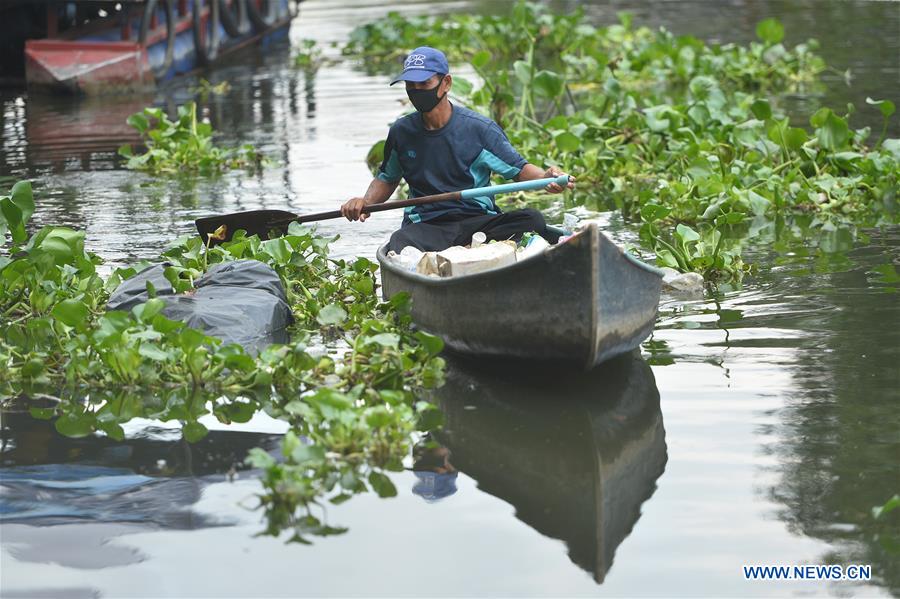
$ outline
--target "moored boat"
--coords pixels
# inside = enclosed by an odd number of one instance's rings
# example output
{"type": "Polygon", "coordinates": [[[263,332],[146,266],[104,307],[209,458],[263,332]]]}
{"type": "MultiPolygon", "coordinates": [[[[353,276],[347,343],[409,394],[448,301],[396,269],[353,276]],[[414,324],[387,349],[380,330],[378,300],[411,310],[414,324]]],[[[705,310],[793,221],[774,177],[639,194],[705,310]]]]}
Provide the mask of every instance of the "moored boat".
{"type": "Polygon", "coordinates": [[[511,265],[478,273],[448,278],[430,277],[406,270],[387,258],[386,246],[380,247],[377,256],[380,263],[384,298],[406,291],[412,298],[412,319],[420,328],[442,337],[450,349],[467,354],[563,362],[589,369],[614,356],[633,350],[652,332],[657,312],[663,272],[624,252],[601,233],[594,223],[565,242],[548,248],[538,255],[511,265]]]}
{"type": "Polygon", "coordinates": [[[287,27],[297,12],[297,0],[128,0],[121,2],[99,2],[95,0],[66,0],[59,2],[45,1],[5,8],[14,18],[19,10],[32,23],[36,20],[38,4],[46,4],[46,23],[15,35],[38,39],[24,39],[24,76],[30,90],[94,95],[98,94],[149,91],[158,83],[213,63],[229,53],[251,43],[264,43],[287,35],[287,27]]]}

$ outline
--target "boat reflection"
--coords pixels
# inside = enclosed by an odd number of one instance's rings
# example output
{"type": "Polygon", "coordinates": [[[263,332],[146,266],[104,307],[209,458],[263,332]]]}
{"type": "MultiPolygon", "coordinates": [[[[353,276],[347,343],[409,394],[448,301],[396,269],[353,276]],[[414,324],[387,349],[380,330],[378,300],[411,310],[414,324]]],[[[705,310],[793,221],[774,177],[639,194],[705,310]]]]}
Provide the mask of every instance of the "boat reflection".
{"type": "Polygon", "coordinates": [[[446,385],[432,394],[445,414],[445,428],[434,437],[450,452],[443,464],[476,480],[480,489],[514,505],[517,517],[540,533],[566,542],[570,559],[602,583],[612,565],[616,549],[630,533],[640,517],[642,503],[652,495],[668,458],[658,392],[650,366],[637,354],[629,354],[610,361],[588,373],[552,373],[521,370],[487,371],[469,362],[449,361],[446,385]]]}

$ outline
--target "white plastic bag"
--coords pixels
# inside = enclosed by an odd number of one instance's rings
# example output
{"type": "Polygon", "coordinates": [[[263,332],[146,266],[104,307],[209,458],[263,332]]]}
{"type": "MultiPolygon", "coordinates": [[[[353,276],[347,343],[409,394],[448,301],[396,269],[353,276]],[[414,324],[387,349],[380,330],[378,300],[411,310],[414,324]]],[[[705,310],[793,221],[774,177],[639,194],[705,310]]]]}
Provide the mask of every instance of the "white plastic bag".
{"type": "Polygon", "coordinates": [[[540,254],[550,245],[544,238],[538,235],[534,235],[529,241],[528,245],[518,250],[516,256],[518,262],[540,254]]]}

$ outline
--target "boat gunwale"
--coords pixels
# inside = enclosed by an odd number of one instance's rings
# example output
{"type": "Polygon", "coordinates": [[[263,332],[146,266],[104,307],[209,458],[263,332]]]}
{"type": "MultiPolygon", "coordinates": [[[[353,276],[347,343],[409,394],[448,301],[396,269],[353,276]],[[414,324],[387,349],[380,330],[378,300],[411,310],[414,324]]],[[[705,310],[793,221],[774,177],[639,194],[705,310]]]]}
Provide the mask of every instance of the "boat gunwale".
{"type": "MultiPolygon", "coordinates": [[[[546,260],[548,254],[557,252],[582,249],[570,245],[568,240],[564,243],[550,246],[536,256],[504,266],[502,266],[479,272],[448,277],[434,277],[404,269],[387,259],[386,243],[377,249],[376,257],[382,268],[400,277],[419,284],[433,286],[444,286],[454,284],[454,282],[465,282],[476,281],[480,278],[492,276],[500,271],[521,268],[528,268],[534,264],[534,260],[540,257],[546,260]]],[[[665,275],[661,270],[643,262],[618,246],[615,246],[630,264],[661,278],[665,275]]],[[[596,230],[597,236],[587,242],[595,254],[599,246],[601,232],[598,225],[591,223],[588,227],[576,233],[572,238],[579,237],[596,230]]]]}

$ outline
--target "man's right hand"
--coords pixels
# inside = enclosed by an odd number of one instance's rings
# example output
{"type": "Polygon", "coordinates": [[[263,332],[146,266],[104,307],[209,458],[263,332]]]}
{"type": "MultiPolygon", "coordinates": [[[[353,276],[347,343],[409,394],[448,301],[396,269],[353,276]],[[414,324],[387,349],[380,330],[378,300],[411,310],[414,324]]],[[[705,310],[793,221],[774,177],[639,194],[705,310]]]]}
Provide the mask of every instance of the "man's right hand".
{"type": "Polygon", "coordinates": [[[352,222],[357,220],[364,222],[369,215],[361,211],[368,205],[364,197],[354,197],[342,205],[340,210],[342,215],[352,222]]]}

